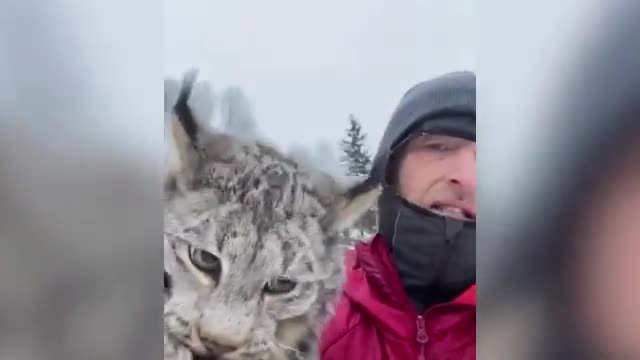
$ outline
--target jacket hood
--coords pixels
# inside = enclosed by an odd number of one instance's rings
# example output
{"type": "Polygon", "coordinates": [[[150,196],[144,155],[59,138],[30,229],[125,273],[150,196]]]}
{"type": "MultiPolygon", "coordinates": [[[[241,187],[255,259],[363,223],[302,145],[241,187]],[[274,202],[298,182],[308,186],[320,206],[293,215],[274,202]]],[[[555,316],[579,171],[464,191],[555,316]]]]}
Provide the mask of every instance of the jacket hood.
{"type": "MultiPolygon", "coordinates": [[[[354,251],[347,253],[347,263],[348,277],[344,291],[347,297],[353,302],[357,304],[386,331],[397,337],[413,341],[415,329],[415,320],[418,315],[405,292],[392,258],[384,242],[380,235],[376,235],[371,241],[358,243],[354,251]]],[[[451,306],[476,306],[476,288],[474,284],[452,301],[442,305],[451,306]]]]}

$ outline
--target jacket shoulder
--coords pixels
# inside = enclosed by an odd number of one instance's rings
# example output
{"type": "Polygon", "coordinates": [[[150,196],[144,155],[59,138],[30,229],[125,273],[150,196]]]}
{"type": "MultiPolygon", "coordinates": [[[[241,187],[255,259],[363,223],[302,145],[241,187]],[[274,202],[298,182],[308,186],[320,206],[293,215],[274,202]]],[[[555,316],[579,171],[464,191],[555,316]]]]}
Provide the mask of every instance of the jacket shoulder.
{"type": "Polygon", "coordinates": [[[322,333],[320,345],[321,360],[334,359],[328,355],[336,353],[339,354],[344,354],[345,340],[348,340],[349,335],[354,332],[359,325],[361,320],[361,316],[353,307],[348,298],[343,293],[335,307],[335,313],[324,326],[322,333]]]}
{"type": "MultiPolygon", "coordinates": [[[[362,326],[362,314],[343,290],[334,308],[334,313],[324,325],[320,341],[320,351],[322,360],[331,360],[344,358],[344,354],[351,353],[350,347],[353,342],[357,342],[358,329],[362,326]]],[[[347,249],[344,256],[345,275],[346,281],[343,288],[348,288],[353,280],[353,272],[357,271],[358,247],[363,245],[371,241],[371,238],[358,244],[355,248],[347,249]]]]}
{"type": "MultiPolygon", "coordinates": [[[[323,355],[322,359],[325,359],[324,354],[333,349],[341,346],[342,340],[358,326],[361,319],[361,315],[353,306],[348,296],[342,291],[338,300],[334,308],[333,316],[330,317],[323,327],[320,344],[320,350],[323,355]]],[[[350,278],[349,274],[355,265],[356,253],[352,248],[345,252],[345,257],[346,279],[350,278]]],[[[348,286],[348,282],[344,286],[348,286]]]]}

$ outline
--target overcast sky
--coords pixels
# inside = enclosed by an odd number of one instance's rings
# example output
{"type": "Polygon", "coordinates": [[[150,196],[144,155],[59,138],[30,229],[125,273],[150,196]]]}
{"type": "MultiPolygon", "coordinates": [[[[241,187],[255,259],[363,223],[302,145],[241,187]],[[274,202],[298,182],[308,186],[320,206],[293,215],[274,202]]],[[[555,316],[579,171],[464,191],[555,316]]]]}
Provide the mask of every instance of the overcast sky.
{"type": "Polygon", "coordinates": [[[326,0],[313,2],[295,0],[281,1],[165,0],[165,41],[164,50],[166,75],[177,77],[188,67],[195,66],[201,68],[201,77],[211,80],[215,91],[229,85],[240,85],[252,101],[260,132],[286,148],[292,143],[315,144],[320,138],[334,142],[344,134],[349,113],[354,113],[361,121],[369,137],[368,145],[372,153],[380,139],[390,115],[402,94],[414,83],[448,71],[474,68],[474,8],[471,0],[439,1],[326,0]]]}

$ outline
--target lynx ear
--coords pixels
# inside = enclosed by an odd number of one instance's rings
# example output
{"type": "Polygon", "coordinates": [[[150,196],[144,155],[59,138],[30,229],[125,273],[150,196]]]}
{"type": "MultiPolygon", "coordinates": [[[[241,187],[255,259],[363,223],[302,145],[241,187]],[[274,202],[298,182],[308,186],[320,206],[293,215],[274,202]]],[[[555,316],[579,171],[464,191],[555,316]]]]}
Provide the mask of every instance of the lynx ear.
{"type": "Polygon", "coordinates": [[[167,139],[169,147],[168,152],[168,159],[167,182],[171,183],[180,189],[183,188],[192,181],[195,175],[195,170],[198,166],[198,158],[199,140],[202,136],[203,128],[197,121],[194,116],[188,103],[198,72],[194,69],[185,73],[177,100],[173,108],[170,120],[165,125],[165,135],[167,139]]]}
{"type": "Polygon", "coordinates": [[[210,165],[218,163],[220,168],[227,166],[234,161],[240,159],[243,155],[243,143],[229,135],[216,132],[209,126],[199,121],[194,114],[189,102],[198,72],[197,70],[193,69],[186,72],[183,78],[180,90],[169,121],[165,126],[165,134],[169,145],[168,154],[167,172],[165,182],[165,190],[170,188],[174,190],[183,191],[194,188],[198,175],[198,171],[203,168],[203,163],[210,165]]]}
{"type": "Polygon", "coordinates": [[[382,191],[382,185],[370,177],[364,179],[359,178],[346,186],[342,187],[338,186],[334,181],[330,186],[334,193],[337,189],[337,196],[334,196],[330,209],[323,221],[323,225],[327,233],[335,234],[353,225],[369,210],[374,206],[382,191]]]}

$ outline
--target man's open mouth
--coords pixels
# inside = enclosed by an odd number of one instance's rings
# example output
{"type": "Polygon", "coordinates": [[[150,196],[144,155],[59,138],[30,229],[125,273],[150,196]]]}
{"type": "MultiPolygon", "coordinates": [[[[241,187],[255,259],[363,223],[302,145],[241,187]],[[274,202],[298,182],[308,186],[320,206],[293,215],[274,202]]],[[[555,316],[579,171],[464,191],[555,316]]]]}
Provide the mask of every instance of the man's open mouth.
{"type": "Polygon", "coordinates": [[[457,219],[461,220],[472,221],[476,220],[475,212],[468,208],[451,204],[436,202],[429,207],[429,211],[430,210],[440,215],[457,219]]]}

